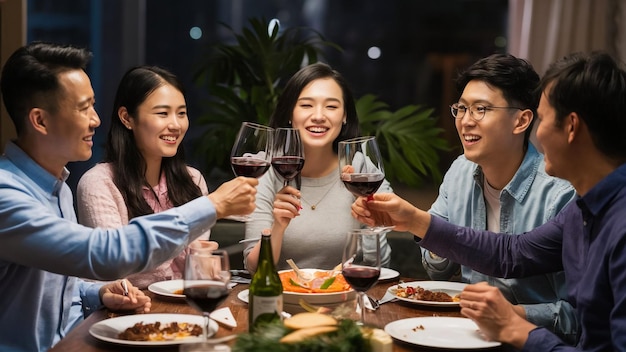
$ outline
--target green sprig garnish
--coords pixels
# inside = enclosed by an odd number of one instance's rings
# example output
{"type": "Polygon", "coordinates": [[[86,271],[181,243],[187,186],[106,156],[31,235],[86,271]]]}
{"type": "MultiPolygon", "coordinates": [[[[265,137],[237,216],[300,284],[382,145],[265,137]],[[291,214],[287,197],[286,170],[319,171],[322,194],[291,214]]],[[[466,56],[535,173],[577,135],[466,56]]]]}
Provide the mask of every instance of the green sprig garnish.
{"type": "Polygon", "coordinates": [[[346,319],[339,322],[337,331],[315,336],[297,343],[291,344],[280,344],[279,339],[292,331],[284,327],[282,322],[275,321],[258,327],[254,333],[245,333],[238,336],[235,344],[232,349],[233,352],[346,352],[365,352],[372,351],[369,343],[363,336],[360,328],[355,321],[346,319]]]}

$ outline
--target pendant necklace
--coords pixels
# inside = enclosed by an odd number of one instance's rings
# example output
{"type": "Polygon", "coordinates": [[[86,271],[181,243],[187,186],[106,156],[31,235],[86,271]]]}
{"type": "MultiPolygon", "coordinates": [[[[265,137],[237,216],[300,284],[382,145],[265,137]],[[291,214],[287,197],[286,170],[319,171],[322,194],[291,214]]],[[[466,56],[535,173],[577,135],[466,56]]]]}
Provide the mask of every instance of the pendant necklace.
{"type": "Polygon", "coordinates": [[[333,189],[335,184],[340,180],[338,179],[336,179],[334,183],[331,185],[320,199],[319,201],[314,204],[309,203],[304,197],[301,197],[300,199],[310,206],[311,210],[315,211],[317,207],[322,201],[329,193],[331,189],[333,189]]]}

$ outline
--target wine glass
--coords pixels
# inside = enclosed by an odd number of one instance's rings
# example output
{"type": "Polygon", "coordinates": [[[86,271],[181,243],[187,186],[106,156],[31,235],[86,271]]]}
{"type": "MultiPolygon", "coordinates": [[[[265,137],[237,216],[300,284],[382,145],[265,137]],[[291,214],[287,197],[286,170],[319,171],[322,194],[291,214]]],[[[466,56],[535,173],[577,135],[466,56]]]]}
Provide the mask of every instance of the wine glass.
{"type": "MultiPolygon", "coordinates": [[[[274,131],[272,128],[252,122],[243,122],[241,125],[231,152],[231,164],[234,175],[239,176],[259,178],[269,169],[271,160],[270,156],[274,131]]],[[[234,215],[227,218],[244,222],[250,220],[250,215],[234,215]]]]}
{"type": "MultiPolygon", "coordinates": [[[[365,197],[369,200],[373,200],[373,195],[378,189],[383,182],[385,177],[383,161],[377,142],[374,136],[364,136],[350,139],[339,142],[338,151],[340,178],[347,189],[357,197],[365,197]]],[[[387,232],[393,228],[393,226],[378,226],[370,230],[381,232],[387,232]]]]}
{"type": "Polygon", "coordinates": [[[298,129],[292,128],[277,128],[274,133],[274,137],[271,162],[272,166],[277,173],[283,177],[284,181],[283,186],[287,186],[291,180],[295,179],[300,173],[304,165],[304,150],[298,129]]]}
{"type": "Polygon", "coordinates": [[[360,320],[361,325],[365,325],[364,316],[365,306],[364,304],[365,292],[375,285],[380,275],[381,267],[380,239],[381,233],[367,229],[351,230],[347,237],[343,252],[342,267],[342,274],[345,279],[358,294],[358,303],[361,311],[360,320]]]}
{"type": "Polygon", "coordinates": [[[226,299],[231,290],[230,285],[230,274],[229,259],[227,251],[223,250],[211,250],[205,247],[191,247],[189,253],[186,257],[186,263],[184,273],[184,282],[183,291],[185,298],[189,305],[203,313],[204,320],[203,333],[203,342],[195,344],[187,344],[181,345],[181,349],[186,351],[192,348],[195,350],[212,350],[218,347],[215,343],[208,339],[209,331],[209,317],[211,312],[226,299]]]}

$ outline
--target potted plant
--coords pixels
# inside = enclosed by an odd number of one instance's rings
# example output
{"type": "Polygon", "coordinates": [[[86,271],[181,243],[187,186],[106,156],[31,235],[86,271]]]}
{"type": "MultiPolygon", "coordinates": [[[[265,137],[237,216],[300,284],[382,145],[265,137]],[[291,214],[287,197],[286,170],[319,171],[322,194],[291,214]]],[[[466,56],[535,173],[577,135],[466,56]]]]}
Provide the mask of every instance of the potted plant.
{"type": "MultiPolygon", "coordinates": [[[[309,28],[289,28],[281,32],[276,22],[253,18],[249,20],[250,26],[239,34],[226,25],[235,39],[234,43],[220,43],[214,46],[210,55],[195,75],[196,82],[207,89],[212,98],[206,103],[205,114],[199,117],[198,123],[204,127],[203,133],[196,141],[196,152],[203,156],[206,164],[211,166],[212,173],[230,174],[229,156],[232,143],[242,121],[254,121],[267,124],[284,84],[303,64],[316,62],[326,48],[341,50],[336,44],[328,41],[319,33],[309,28]]],[[[436,126],[436,120],[432,115],[433,110],[414,105],[409,105],[393,112],[388,109],[388,105],[371,95],[365,95],[356,101],[363,135],[376,135],[385,161],[386,174],[389,180],[397,180],[412,186],[419,185],[425,176],[440,181],[439,152],[448,149],[447,142],[440,136],[442,130],[436,126]]]]}

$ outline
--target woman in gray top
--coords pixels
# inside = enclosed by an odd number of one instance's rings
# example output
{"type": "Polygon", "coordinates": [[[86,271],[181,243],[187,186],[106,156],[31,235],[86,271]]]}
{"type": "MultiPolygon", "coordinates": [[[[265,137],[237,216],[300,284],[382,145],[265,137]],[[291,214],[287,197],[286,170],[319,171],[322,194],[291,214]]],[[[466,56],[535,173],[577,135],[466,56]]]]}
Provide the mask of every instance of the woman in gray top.
{"type": "MultiPolygon", "coordinates": [[[[268,171],[259,181],[255,210],[250,221],[246,223],[246,238],[259,238],[263,229],[270,228],[272,235],[272,248],[278,270],[287,269],[286,259],[292,259],[302,268],[331,269],[341,262],[345,237],[348,231],[364,226],[351,217],[350,208],[355,198],[340,182],[337,151],[339,141],[359,136],[359,123],[353,96],[344,78],[329,66],[321,62],[302,68],[288,81],[270,121],[270,127],[291,127],[299,129],[304,147],[305,163],[301,173],[301,184],[299,190],[291,186],[283,187],[283,179],[272,170],[268,171]]],[[[249,245],[244,251],[244,264],[248,270],[255,271],[257,266],[260,243],[256,242],[249,245]]],[[[391,251],[385,236],[381,236],[382,265],[388,267],[391,251]]],[[[378,192],[392,192],[389,182],[385,180],[378,192]]]]}

